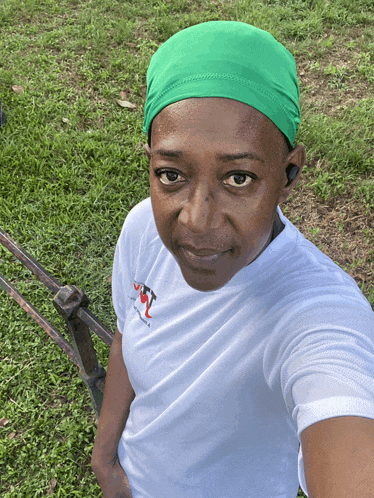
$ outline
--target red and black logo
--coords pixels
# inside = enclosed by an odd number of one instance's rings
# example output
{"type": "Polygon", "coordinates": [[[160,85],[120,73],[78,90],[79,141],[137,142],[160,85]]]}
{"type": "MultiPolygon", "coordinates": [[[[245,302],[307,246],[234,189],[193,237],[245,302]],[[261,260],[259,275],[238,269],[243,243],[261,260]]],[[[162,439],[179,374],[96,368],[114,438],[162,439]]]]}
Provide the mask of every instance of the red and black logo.
{"type": "Polygon", "coordinates": [[[134,281],[133,284],[134,288],[137,292],[140,289],[139,297],[142,304],[146,303],[146,307],[145,316],[148,318],[153,318],[149,315],[149,311],[152,305],[153,300],[157,300],[157,297],[153,291],[147,286],[143,283],[138,283],[137,285],[134,281]]]}

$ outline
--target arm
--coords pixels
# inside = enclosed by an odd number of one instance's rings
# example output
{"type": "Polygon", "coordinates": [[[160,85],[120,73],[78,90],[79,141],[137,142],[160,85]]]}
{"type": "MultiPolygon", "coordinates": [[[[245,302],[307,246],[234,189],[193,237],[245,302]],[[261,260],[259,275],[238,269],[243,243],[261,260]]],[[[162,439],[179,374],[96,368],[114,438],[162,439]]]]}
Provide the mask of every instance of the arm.
{"type": "Polygon", "coordinates": [[[374,496],[374,420],[367,418],[355,416],[343,416],[328,419],[318,422],[306,428],[301,435],[305,475],[309,498],[369,498],[374,496]]]}
{"type": "Polygon", "coordinates": [[[91,464],[94,471],[115,460],[119,441],[126,424],[129,413],[131,403],[136,396],[129,380],[122,353],[122,336],[117,328],[111,347],[107,372],[104,395],[97,432],[91,459],[91,464]]]}

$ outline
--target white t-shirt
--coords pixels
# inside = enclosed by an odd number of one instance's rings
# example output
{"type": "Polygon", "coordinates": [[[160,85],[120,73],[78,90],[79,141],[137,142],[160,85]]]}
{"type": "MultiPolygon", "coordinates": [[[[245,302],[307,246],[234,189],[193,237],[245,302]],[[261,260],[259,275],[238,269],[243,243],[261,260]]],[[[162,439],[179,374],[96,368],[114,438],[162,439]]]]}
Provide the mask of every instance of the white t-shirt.
{"type": "Polygon", "coordinates": [[[120,463],[127,475],[134,498],[296,498],[299,484],[307,495],[302,450],[298,451],[302,431],[316,422],[336,416],[353,415],[374,419],[374,311],[354,280],[314,245],[278,210],[284,229],[255,261],[242,269],[223,287],[217,291],[203,292],[191,288],[186,282],[175,259],[162,243],[155,224],[150,197],[134,207],[127,216],[116,248],[113,270],[113,302],[122,336],[123,358],[136,396],[131,405],[129,417],[118,446],[120,463]]]}

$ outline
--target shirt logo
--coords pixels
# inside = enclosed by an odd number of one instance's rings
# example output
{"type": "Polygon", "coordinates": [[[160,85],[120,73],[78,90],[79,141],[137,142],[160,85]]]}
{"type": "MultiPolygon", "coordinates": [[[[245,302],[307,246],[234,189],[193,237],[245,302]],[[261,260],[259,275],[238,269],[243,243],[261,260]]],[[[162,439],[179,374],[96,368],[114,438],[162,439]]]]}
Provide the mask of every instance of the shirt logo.
{"type": "Polygon", "coordinates": [[[143,283],[139,282],[140,283],[133,282],[134,289],[137,291],[140,289],[139,295],[141,303],[146,305],[145,315],[148,319],[153,317],[149,315],[149,311],[152,305],[153,301],[157,299],[157,297],[153,291],[148,286],[143,283]]]}

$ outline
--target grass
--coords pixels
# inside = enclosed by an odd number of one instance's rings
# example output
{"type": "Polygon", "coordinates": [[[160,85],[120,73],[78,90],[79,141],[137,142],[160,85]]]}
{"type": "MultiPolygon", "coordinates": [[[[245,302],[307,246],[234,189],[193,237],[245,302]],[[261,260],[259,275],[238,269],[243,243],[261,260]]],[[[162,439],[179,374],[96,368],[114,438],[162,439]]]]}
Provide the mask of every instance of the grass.
{"type": "MultiPolygon", "coordinates": [[[[0,226],[64,284],[74,284],[86,292],[92,303],[89,308],[114,331],[116,323],[111,301],[111,270],[115,244],[129,209],[149,195],[148,162],[142,144],[147,142],[142,130],[146,92],[146,73],[150,59],[161,43],[183,28],[209,20],[240,20],[269,31],[294,54],[297,63],[301,94],[302,119],[295,143],[303,143],[309,156],[301,182],[281,209],[302,233],[353,277],[374,307],[374,153],[373,89],[374,85],[374,9],[372,0],[236,0],[168,0],[84,0],[2,0],[0,7],[0,98],[8,124],[0,129],[0,226]],[[128,100],[137,106],[134,110],[118,106],[116,99],[128,100]],[[13,85],[23,86],[24,93],[14,93],[13,85]]],[[[95,418],[87,389],[78,376],[76,368],[45,333],[4,291],[0,291],[0,418],[10,422],[0,429],[0,495],[5,498],[52,496],[61,497],[103,496],[89,464],[96,431],[95,418]]],[[[65,326],[51,303],[53,296],[0,245],[0,271],[69,339],[65,326]]],[[[107,369],[109,348],[95,336],[94,341],[100,363],[107,369]]]]}

